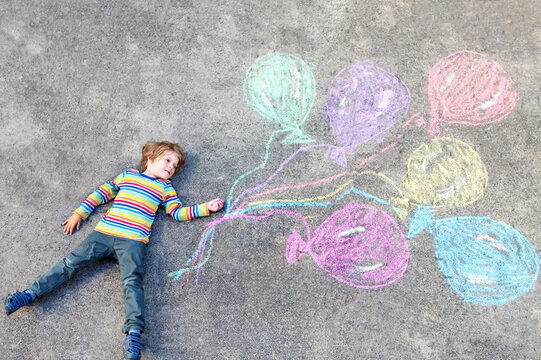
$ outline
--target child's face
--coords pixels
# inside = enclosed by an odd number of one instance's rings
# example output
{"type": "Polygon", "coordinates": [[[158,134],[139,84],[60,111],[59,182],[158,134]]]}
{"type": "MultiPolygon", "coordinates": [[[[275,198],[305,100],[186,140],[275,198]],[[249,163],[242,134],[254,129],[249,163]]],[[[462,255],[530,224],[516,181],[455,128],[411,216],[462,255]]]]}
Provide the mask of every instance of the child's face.
{"type": "Polygon", "coordinates": [[[171,151],[167,151],[159,157],[153,160],[149,156],[147,164],[147,170],[143,173],[151,177],[158,178],[164,180],[170,179],[172,177],[179,162],[178,156],[175,152],[171,151]]]}

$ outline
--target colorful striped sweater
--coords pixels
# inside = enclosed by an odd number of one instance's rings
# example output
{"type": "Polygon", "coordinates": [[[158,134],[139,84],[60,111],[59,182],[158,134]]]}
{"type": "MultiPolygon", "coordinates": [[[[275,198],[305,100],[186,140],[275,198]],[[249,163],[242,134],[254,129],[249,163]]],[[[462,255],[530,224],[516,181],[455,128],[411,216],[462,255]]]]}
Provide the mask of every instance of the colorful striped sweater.
{"type": "Polygon", "coordinates": [[[97,206],[115,199],[113,205],[98,224],[94,230],[107,234],[136,240],[148,243],[152,224],[159,206],[164,205],[166,212],[178,221],[185,221],[200,217],[209,216],[209,211],[206,204],[183,207],[176,193],[169,180],[163,180],[150,177],[133,169],[128,169],[112,180],[102,185],[87,198],[75,211],[85,221],[97,206]]]}

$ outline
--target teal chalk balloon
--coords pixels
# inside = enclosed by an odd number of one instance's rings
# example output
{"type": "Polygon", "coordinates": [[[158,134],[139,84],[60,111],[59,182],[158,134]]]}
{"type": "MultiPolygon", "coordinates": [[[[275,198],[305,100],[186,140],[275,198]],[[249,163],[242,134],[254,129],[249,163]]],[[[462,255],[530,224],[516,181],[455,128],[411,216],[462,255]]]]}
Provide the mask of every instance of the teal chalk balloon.
{"type": "Polygon", "coordinates": [[[313,138],[303,132],[304,123],[312,108],[316,94],[316,83],[310,66],[301,59],[293,55],[276,53],[271,53],[257,59],[248,69],[245,77],[243,89],[245,98],[248,104],[265,119],[279,124],[285,129],[291,131],[289,135],[283,142],[285,144],[313,142],[313,138]]]}
{"type": "Polygon", "coordinates": [[[435,220],[432,208],[420,205],[411,219],[408,239],[425,230],[433,234],[436,259],[439,267],[446,277],[453,290],[463,297],[465,301],[480,305],[500,305],[516,299],[521,295],[530,291],[537,280],[540,266],[540,261],[535,248],[520,232],[507,224],[485,217],[458,217],[435,220]]]}

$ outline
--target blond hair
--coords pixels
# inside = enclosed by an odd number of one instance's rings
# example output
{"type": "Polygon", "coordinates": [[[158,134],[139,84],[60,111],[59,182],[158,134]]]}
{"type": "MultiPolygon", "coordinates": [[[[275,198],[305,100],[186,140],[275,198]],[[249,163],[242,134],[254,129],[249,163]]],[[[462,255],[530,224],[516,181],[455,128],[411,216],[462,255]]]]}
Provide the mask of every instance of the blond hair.
{"type": "Polygon", "coordinates": [[[148,157],[153,161],[158,158],[162,156],[165,152],[169,151],[173,151],[178,157],[179,161],[175,169],[175,174],[181,167],[185,161],[185,156],[183,150],[180,145],[166,141],[159,142],[149,142],[144,145],[142,151],[142,157],[141,164],[142,172],[146,171],[147,167],[148,157]]]}

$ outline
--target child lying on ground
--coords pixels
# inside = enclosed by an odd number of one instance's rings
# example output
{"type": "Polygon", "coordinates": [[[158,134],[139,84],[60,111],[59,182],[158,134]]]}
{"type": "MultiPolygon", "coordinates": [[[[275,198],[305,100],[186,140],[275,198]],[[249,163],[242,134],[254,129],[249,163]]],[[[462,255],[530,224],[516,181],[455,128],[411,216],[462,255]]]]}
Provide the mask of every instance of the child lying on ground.
{"type": "Polygon", "coordinates": [[[107,182],[94,191],[69,218],[62,223],[65,233],[71,235],[75,229],[79,229],[82,220],[86,220],[97,206],[114,199],[113,205],[100,221],[93,232],[72,252],[35,281],[25,290],[8,295],[5,300],[5,307],[8,315],[50,292],[74,276],[77,271],[99,260],[112,257],[118,260],[120,269],[125,303],[126,321],[123,330],[127,334],[124,344],[126,358],[140,359],[142,348],[141,335],[144,327],[143,259],[157,210],[161,204],[176,221],[184,221],[206,216],[223,208],[223,200],[217,199],[198,205],[183,207],[169,180],[184,162],[184,153],[179,145],[164,141],[147,143],[142,149],[142,172],[129,168],[111,181],[107,182]]]}

